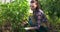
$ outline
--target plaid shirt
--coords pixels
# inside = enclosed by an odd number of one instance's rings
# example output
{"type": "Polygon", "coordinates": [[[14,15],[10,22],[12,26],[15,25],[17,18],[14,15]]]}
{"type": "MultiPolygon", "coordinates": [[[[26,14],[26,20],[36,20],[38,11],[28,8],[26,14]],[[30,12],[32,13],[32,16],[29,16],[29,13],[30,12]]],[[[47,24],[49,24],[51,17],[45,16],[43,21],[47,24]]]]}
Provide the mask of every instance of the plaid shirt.
{"type": "Polygon", "coordinates": [[[34,14],[34,19],[35,17],[37,24],[35,25],[39,28],[41,24],[41,22],[47,22],[47,20],[42,10],[38,10],[40,11],[36,11],[32,14],[34,14]]]}

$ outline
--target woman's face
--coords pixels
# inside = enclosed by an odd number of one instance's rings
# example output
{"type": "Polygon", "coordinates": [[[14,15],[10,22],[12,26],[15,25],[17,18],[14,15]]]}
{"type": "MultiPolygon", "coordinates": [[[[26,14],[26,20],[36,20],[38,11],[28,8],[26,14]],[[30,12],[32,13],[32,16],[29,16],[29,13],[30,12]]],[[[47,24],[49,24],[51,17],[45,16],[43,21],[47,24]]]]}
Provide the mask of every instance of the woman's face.
{"type": "Polygon", "coordinates": [[[31,11],[32,10],[36,9],[37,5],[37,3],[36,5],[37,1],[33,0],[30,2],[31,11]]]}

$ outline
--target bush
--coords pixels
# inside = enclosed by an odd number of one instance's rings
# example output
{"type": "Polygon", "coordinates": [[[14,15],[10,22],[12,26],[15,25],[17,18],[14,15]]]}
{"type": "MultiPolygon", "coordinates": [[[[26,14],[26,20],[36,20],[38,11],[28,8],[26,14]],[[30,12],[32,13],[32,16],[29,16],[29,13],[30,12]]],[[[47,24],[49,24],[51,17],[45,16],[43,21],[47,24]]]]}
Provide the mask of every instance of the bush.
{"type": "Polygon", "coordinates": [[[23,32],[19,29],[21,29],[21,25],[20,25],[23,20],[28,18],[28,14],[30,14],[28,12],[29,8],[27,0],[16,0],[10,3],[4,4],[0,4],[0,25],[6,24],[4,23],[7,22],[11,22],[12,27],[13,31],[15,29],[21,32],[23,32]]]}

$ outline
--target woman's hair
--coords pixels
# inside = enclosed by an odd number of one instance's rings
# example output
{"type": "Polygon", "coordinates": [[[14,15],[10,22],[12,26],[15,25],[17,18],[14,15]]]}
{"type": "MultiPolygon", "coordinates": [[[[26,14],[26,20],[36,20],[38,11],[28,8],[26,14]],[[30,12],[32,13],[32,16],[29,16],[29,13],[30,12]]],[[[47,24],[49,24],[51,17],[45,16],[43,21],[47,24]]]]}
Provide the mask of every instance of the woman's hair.
{"type": "MultiPolygon", "coordinates": [[[[42,9],[41,6],[41,5],[38,0],[34,0],[38,3],[35,4],[37,5],[36,10],[42,9]]],[[[31,0],[31,3],[33,3],[33,0],[31,0]]]]}

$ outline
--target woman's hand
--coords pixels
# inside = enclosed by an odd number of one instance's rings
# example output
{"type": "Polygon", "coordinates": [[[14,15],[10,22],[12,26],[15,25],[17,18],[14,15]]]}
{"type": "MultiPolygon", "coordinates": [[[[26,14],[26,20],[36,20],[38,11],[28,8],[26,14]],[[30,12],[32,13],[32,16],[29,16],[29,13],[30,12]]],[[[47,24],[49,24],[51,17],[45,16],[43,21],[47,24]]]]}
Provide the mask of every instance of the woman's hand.
{"type": "Polygon", "coordinates": [[[20,25],[24,26],[29,22],[22,22],[22,24],[20,25]]]}

